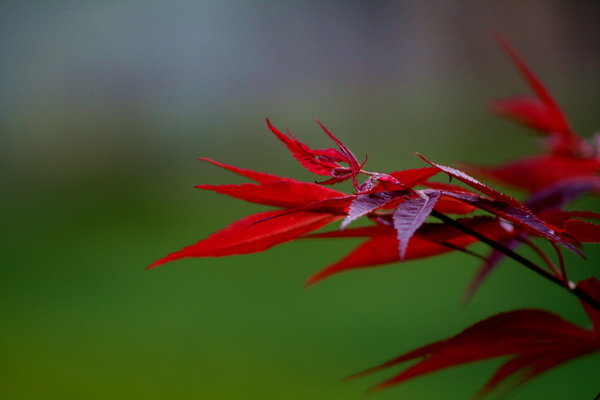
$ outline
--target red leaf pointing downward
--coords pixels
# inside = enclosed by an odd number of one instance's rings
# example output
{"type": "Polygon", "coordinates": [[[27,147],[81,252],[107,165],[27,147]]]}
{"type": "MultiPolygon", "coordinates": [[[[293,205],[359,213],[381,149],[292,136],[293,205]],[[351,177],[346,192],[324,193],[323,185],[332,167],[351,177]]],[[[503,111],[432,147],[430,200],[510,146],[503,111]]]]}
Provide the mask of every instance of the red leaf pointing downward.
{"type": "Polygon", "coordinates": [[[408,243],[411,238],[417,229],[424,223],[426,219],[431,213],[440,196],[440,192],[430,190],[420,191],[418,197],[408,199],[399,204],[395,210],[393,216],[394,226],[397,231],[397,235],[399,243],[399,249],[400,259],[404,259],[408,243]]]}

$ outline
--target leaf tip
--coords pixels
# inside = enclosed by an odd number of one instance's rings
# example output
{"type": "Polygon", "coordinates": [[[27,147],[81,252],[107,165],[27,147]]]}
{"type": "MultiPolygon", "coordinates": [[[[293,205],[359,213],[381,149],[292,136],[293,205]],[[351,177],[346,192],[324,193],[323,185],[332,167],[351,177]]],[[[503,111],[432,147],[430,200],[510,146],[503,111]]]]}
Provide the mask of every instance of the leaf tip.
{"type": "Polygon", "coordinates": [[[151,264],[146,267],[145,266],[145,270],[148,270],[153,269],[161,265],[167,261],[163,259],[160,259],[151,264]]]}
{"type": "Polygon", "coordinates": [[[307,288],[314,286],[315,284],[319,282],[327,276],[321,273],[323,272],[318,272],[307,278],[304,284],[304,287],[307,288]]]}
{"type": "Polygon", "coordinates": [[[173,261],[187,257],[185,253],[183,248],[183,250],[177,251],[159,259],[146,267],[145,270],[148,270],[153,269],[159,266],[167,263],[173,261]]]}
{"type": "Polygon", "coordinates": [[[282,135],[274,126],[269,119],[270,118],[265,118],[266,122],[269,128],[272,132],[277,134],[278,136],[281,135],[282,135]]]}
{"type": "Polygon", "coordinates": [[[367,390],[366,394],[368,395],[372,395],[382,391],[388,388],[393,385],[392,383],[384,382],[381,383],[374,386],[373,386],[367,390]]]}
{"type": "Polygon", "coordinates": [[[311,276],[305,281],[305,287],[309,287],[314,285],[331,276],[341,271],[333,265],[334,266],[327,267],[315,273],[311,276]]]}

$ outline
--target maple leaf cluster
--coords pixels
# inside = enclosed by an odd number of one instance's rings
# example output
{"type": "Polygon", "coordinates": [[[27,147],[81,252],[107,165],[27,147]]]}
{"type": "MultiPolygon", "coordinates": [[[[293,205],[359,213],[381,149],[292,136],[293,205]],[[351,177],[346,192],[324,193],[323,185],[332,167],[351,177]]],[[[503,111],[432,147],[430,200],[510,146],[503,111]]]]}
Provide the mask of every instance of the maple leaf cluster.
{"type": "Polygon", "coordinates": [[[479,360],[503,356],[510,356],[478,394],[482,397],[508,377],[519,373],[519,384],[565,361],[600,349],[600,281],[592,277],[577,283],[569,281],[561,247],[580,255],[582,243],[600,243],[600,225],[589,221],[600,219],[600,214],[589,211],[566,211],[565,207],[579,195],[600,193],[600,158],[597,147],[585,141],[573,131],[560,108],[546,89],[507,42],[500,38],[500,43],[533,91],[534,96],[520,96],[492,102],[493,111],[532,128],[544,136],[544,153],[529,156],[495,167],[466,165],[466,169],[473,174],[494,179],[526,190],[529,196],[522,202],[493,189],[462,170],[436,163],[418,154],[425,166],[386,173],[367,171],[350,150],[323,125],[316,121],[335,144],[336,148],[312,149],[288,132],[283,134],[267,119],[269,130],[282,142],[301,165],[314,174],[326,177],[324,181],[313,183],[237,167],[205,158],[200,159],[249,179],[252,183],[196,186],[242,200],[277,208],[245,217],[200,241],[155,261],[149,268],[186,257],[216,257],[260,252],[274,246],[300,238],[318,239],[359,237],[365,240],[339,261],[326,267],[309,278],[307,284],[314,284],[332,275],[345,271],[434,256],[453,251],[472,253],[467,247],[482,241],[492,248],[468,289],[466,294],[470,297],[503,258],[510,257],[577,296],[592,322],[590,329],[577,326],[548,311],[529,309],[506,312],[477,323],[455,336],[411,351],[366,372],[371,372],[416,359],[420,361],[374,388],[381,389],[436,370],[479,360]],[[557,254],[558,262],[553,262],[530,238],[541,238],[551,243],[557,254]],[[531,247],[541,256],[541,265],[519,255],[515,250],[521,243],[531,247]],[[345,193],[328,187],[344,181],[352,181],[353,193],[345,193]],[[438,175],[444,175],[462,184],[441,183],[432,179],[438,175]],[[323,232],[314,232],[334,222],[339,222],[339,229],[323,232]],[[349,227],[361,217],[371,221],[367,226],[349,227]]]}

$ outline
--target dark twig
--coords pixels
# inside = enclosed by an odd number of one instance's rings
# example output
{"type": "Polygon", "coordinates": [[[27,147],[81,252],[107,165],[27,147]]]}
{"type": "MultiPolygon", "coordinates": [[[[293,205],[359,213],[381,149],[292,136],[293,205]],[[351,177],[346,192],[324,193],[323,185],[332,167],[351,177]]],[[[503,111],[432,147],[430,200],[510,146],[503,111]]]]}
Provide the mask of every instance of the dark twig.
{"type": "Polygon", "coordinates": [[[497,250],[547,279],[569,291],[581,300],[585,302],[600,312],[600,303],[587,293],[580,289],[547,271],[531,261],[496,241],[492,240],[468,227],[460,223],[440,212],[433,210],[431,215],[448,224],[476,238],[482,242],[497,250]]]}

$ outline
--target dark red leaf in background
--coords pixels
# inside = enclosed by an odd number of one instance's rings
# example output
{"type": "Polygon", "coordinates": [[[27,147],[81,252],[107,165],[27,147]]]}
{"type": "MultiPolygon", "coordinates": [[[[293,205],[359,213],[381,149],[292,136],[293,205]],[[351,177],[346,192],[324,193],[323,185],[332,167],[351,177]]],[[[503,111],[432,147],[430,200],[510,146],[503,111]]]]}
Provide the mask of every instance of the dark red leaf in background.
{"type": "Polygon", "coordinates": [[[503,49],[511,59],[519,71],[536,95],[540,102],[544,105],[547,110],[548,114],[551,114],[553,120],[557,121],[555,128],[551,130],[565,133],[571,131],[568,123],[560,108],[549,92],[508,42],[503,38],[499,36],[497,38],[503,49]]]}
{"type": "Polygon", "coordinates": [[[596,177],[600,171],[600,159],[594,158],[582,158],[568,157],[560,155],[536,155],[521,158],[502,165],[490,167],[485,166],[467,165],[466,168],[473,172],[482,176],[491,178],[507,184],[534,192],[567,179],[579,177],[596,177]]]}
{"type": "Polygon", "coordinates": [[[548,209],[550,210],[545,210],[539,214],[540,218],[541,218],[555,226],[559,228],[564,229],[565,224],[568,220],[576,218],[583,219],[589,219],[600,220],[600,213],[589,211],[582,211],[574,210],[566,211],[559,209],[548,209]]]}
{"type": "Polygon", "coordinates": [[[569,237],[574,238],[577,242],[582,243],[600,243],[600,225],[585,221],[576,219],[571,219],[565,223],[564,231],[563,233],[569,237]]]}
{"type": "Polygon", "coordinates": [[[492,110],[496,113],[510,118],[535,130],[546,133],[551,132],[563,132],[569,129],[566,125],[562,115],[558,115],[548,108],[546,104],[534,97],[517,95],[506,99],[502,99],[494,100],[491,104],[492,110]]]}
{"type": "Polygon", "coordinates": [[[537,97],[520,96],[504,100],[498,100],[492,103],[492,108],[496,112],[514,119],[532,128],[550,135],[551,140],[549,144],[551,152],[557,154],[567,154],[574,155],[589,152],[589,147],[571,128],[561,109],[546,88],[519,56],[510,44],[503,37],[498,37],[499,42],[537,97]]]}

